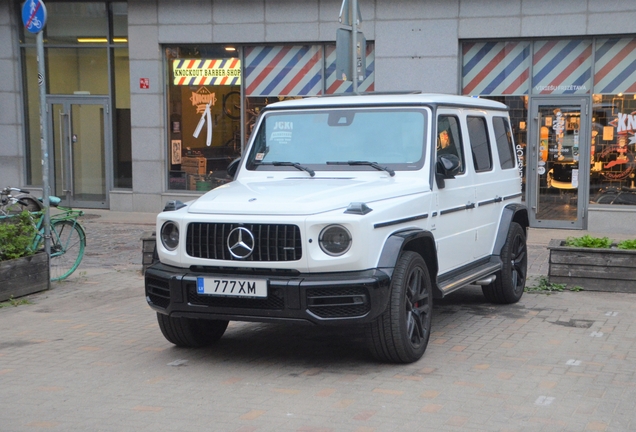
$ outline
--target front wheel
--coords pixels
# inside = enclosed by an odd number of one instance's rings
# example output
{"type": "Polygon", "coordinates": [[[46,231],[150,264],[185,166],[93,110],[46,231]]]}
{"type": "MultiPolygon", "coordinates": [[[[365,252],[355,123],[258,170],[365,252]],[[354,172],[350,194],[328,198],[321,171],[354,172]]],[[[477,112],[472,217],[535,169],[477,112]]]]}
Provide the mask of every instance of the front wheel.
{"type": "Polygon", "coordinates": [[[55,281],[64,279],[71,275],[78,267],[83,257],[86,241],[85,234],[82,228],[74,220],[58,220],[51,223],[51,259],[50,263],[51,281],[55,281]]]}
{"type": "Polygon", "coordinates": [[[512,222],[509,229],[505,243],[501,251],[501,258],[503,265],[502,269],[496,275],[496,279],[491,284],[482,287],[482,291],[487,300],[493,303],[505,304],[509,304],[518,302],[523,294],[525,286],[527,273],[527,253],[526,236],[524,230],[519,224],[512,222]]]}
{"type": "Polygon", "coordinates": [[[158,323],[162,333],[167,340],[177,346],[193,348],[208,346],[219,340],[223,335],[228,325],[229,321],[223,320],[211,320],[184,318],[174,318],[163,314],[157,313],[158,323]]]}
{"type": "Polygon", "coordinates": [[[389,304],[385,312],[367,327],[367,341],[372,354],[380,361],[399,363],[411,363],[420,359],[425,351],[429,340],[432,322],[433,297],[432,284],[426,263],[418,253],[407,251],[400,256],[392,278],[389,304]]]}

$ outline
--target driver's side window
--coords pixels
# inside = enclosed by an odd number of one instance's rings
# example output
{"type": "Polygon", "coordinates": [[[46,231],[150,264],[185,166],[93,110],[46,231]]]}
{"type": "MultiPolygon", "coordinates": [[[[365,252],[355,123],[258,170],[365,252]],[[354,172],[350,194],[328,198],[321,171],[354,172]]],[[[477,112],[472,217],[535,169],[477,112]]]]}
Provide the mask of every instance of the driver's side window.
{"type": "Polygon", "coordinates": [[[451,115],[439,115],[437,123],[437,155],[448,154],[456,155],[460,161],[460,169],[458,174],[463,174],[465,171],[464,155],[462,141],[460,124],[457,116],[451,115]]]}

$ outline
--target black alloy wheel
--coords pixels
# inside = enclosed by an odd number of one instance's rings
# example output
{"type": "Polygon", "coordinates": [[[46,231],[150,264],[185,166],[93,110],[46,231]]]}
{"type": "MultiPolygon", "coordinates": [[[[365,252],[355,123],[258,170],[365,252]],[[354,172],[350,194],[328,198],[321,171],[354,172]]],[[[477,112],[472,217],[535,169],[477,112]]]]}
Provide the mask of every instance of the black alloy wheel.
{"type": "Polygon", "coordinates": [[[396,266],[392,279],[389,305],[384,313],[367,327],[367,340],[372,353],[379,361],[398,363],[410,363],[419,360],[425,352],[431,332],[433,301],[432,284],[426,263],[418,253],[407,251],[401,255],[396,266]]]}
{"type": "Polygon", "coordinates": [[[502,269],[496,275],[496,279],[489,285],[481,287],[484,295],[490,302],[502,304],[509,304],[518,302],[522,296],[525,288],[527,273],[527,252],[526,235],[524,230],[518,223],[512,222],[509,229],[505,243],[501,251],[501,258],[503,265],[502,269]]]}

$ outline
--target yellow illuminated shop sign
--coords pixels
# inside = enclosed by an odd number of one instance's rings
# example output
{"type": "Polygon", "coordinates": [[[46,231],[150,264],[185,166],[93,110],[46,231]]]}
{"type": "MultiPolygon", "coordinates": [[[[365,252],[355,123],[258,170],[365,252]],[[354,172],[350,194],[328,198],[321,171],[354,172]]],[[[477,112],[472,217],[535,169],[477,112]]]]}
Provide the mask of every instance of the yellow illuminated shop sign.
{"type": "Polygon", "coordinates": [[[224,59],[185,59],[173,60],[173,65],[174,85],[240,85],[241,69],[240,59],[236,58],[226,58],[224,59]]]}

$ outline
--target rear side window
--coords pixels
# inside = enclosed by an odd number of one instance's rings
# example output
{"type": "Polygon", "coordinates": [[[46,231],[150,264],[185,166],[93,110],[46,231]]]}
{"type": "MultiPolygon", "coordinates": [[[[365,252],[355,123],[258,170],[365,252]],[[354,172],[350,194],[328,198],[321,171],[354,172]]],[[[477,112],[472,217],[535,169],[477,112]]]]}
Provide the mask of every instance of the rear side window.
{"type": "Polygon", "coordinates": [[[492,160],[486,120],[484,117],[478,117],[468,116],[467,118],[468,134],[469,136],[475,170],[478,172],[488,171],[492,169],[492,160]]]}
{"type": "Polygon", "coordinates": [[[500,163],[502,169],[510,169],[515,167],[515,158],[510,126],[507,119],[503,117],[493,117],[493,125],[500,163]]]}
{"type": "Polygon", "coordinates": [[[465,163],[460,125],[458,117],[453,115],[440,115],[438,118],[437,154],[453,154],[459,157],[460,161],[460,174],[465,173],[465,163]]]}

